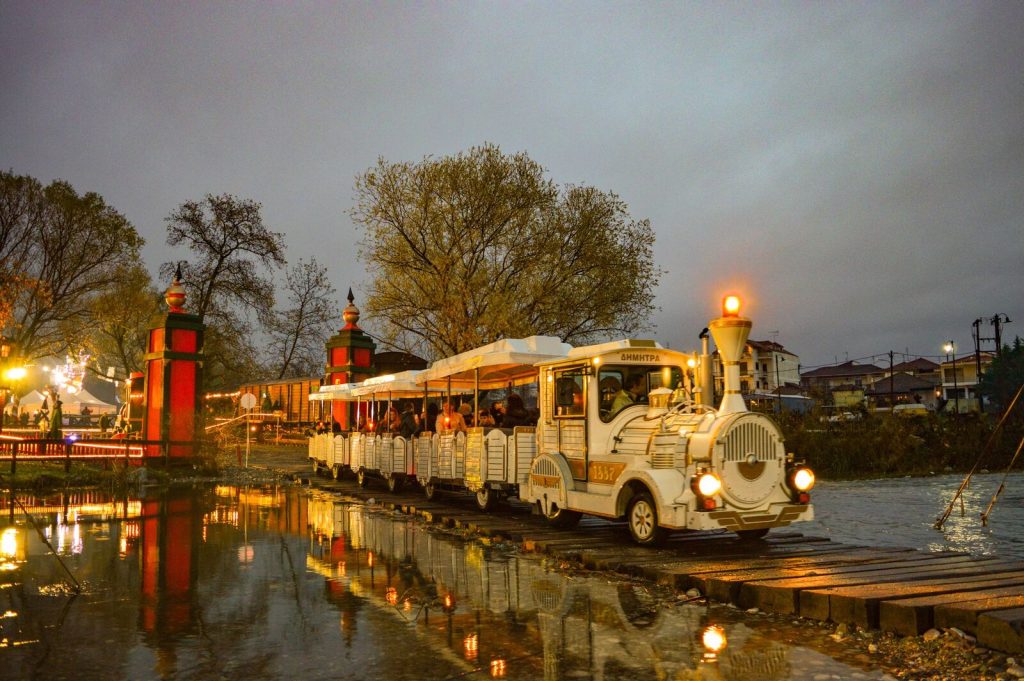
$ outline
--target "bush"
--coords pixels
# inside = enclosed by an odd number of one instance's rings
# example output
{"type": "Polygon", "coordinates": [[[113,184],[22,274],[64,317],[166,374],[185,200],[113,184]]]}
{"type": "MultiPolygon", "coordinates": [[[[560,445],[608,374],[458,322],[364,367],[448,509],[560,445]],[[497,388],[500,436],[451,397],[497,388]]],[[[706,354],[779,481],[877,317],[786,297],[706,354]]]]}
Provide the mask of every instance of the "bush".
{"type": "Polygon", "coordinates": [[[980,466],[994,470],[1007,466],[1021,437],[1020,428],[1012,425],[994,438],[991,446],[986,452],[986,446],[999,419],[989,415],[967,414],[959,416],[931,414],[914,418],[861,412],[859,419],[832,423],[817,414],[784,413],[780,420],[788,451],[794,452],[798,459],[805,460],[820,476],[838,478],[914,474],[924,474],[949,468],[960,471],[968,470],[981,458],[980,466]]]}

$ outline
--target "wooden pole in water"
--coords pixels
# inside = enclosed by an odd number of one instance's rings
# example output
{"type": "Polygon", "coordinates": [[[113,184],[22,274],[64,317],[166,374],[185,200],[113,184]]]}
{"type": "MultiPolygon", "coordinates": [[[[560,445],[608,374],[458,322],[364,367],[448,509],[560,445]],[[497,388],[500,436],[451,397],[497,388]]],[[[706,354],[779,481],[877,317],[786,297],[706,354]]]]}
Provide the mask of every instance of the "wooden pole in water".
{"type": "Polygon", "coordinates": [[[971,478],[978,468],[984,456],[990,448],[996,435],[1003,425],[1016,404],[1024,389],[1023,383],[1018,390],[1010,404],[1004,412],[1000,420],[990,436],[982,453],[960,486],[944,512],[937,520],[933,528],[941,530],[945,522],[948,518],[957,500],[966,488],[971,478]]]}

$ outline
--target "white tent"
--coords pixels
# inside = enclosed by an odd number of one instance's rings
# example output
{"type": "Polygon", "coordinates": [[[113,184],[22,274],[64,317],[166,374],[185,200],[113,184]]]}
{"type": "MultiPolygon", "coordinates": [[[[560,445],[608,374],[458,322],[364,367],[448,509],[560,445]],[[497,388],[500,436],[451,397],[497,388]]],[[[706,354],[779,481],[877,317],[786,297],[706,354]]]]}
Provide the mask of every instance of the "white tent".
{"type": "MultiPolygon", "coordinates": [[[[84,389],[72,394],[63,389],[60,393],[63,414],[80,414],[83,408],[88,407],[91,413],[96,415],[104,413],[115,414],[118,409],[117,405],[104,402],[84,389]]],[[[20,403],[20,410],[32,413],[41,408],[45,396],[36,390],[33,391],[22,397],[20,403]]],[[[53,406],[52,400],[47,400],[48,407],[52,410],[53,406]]]]}

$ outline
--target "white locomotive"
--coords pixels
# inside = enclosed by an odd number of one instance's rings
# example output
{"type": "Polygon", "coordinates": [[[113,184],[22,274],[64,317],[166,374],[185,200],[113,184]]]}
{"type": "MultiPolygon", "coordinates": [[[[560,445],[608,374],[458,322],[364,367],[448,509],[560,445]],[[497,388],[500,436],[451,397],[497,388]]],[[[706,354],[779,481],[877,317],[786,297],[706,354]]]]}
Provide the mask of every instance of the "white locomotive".
{"type": "Polygon", "coordinates": [[[739,316],[739,298],[728,296],[721,317],[709,324],[724,367],[724,396],[717,410],[700,399],[710,395],[710,360],[705,346],[700,359],[664,348],[652,341],[621,341],[572,349],[566,358],[540,364],[540,413],[537,453],[520,498],[535,505],[555,525],[571,525],[583,514],[614,518],[625,517],[634,540],[641,544],[657,543],[672,529],[728,529],[744,537],[760,537],[771,528],[814,518],[808,495],[815,477],[808,467],[796,465],[786,452],[781,431],[771,417],[748,411],[740,394],[739,365],[752,322],[739,316]],[[692,383],[687,368],[700,368],[692,383]]]}
{"type": "MultiPolygon", "coordinates": [[[[409,372],[408,381],[435,395],[443,383],[449,396],[453,386],[476,395],[482,389],[539,380],[537,425],[511,428],[471,428],[465,433],[426,433],[416,438],[358,434],[318,436],[310,441],[310,457],[315,468],[353,469],[364,483],[367,475],[384,477],[395,490],[406,479],[416,479],[431,498],[439,488],[474,492],[481,509],[491,510],[500,496],[520,496],[556,526],[571,526],[584,514],[616,519],[625,517],[634,540],[641,544],[658,543],[672,530],[727,529],[745,537],[761,537],[771,528],[814,518],[809,493],[815,481],[811,470],[786,453],[780,428],[770,417],[748,411],[740,393],[739,364],[752,323],[739,315],[739,299],[728,295],[723,305],[723,315],[709,324],[723,364],[724,396],[717,410],[710,403],[712,391],[711,363],[706,338],[700,355],[688,355],[646,340],[625,340],[574,348],[545,337],[501,341],[437,362],[424,372],[409,372]]],[[[355,400],[368,390],[353,386],[344,390],[355,400]]]]}

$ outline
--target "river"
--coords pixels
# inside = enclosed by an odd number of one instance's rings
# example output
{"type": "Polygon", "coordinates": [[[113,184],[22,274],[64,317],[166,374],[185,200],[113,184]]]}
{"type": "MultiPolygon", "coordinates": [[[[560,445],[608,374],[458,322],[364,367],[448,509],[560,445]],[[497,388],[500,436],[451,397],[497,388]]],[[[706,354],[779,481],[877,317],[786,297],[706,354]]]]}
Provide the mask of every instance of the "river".
{"type": "MultiPolygon", "coordinates": [[[[530,679],[765,679],[882,678],[863,660],[832,658],[780,629],[790,624],[751,617],[726,606],[664,605],[673,595],[618,578],[569,575],[551,569],[544,558],[463,540],[413,519],[292,486],[247,488],[221,486],[151,490],[135,498],[112,499],[97,491],[23,499],[32,520],[62,560],[57,561],[20,510],[7,510],[0,521],[1,674],[2,678],[91,679],[530,679]],[[65,566],[83,588],[75,596],[65,566]],[[710,645],[724,637],[724,649],[710,645]]],[[[1014,475],[989,528],[979,528],[976,509],[962,518],[955,512],[942,534],[929,526],[960,479],[945,477],[822,484],[817,491],[818,521],[800,528],[854,543],[909,545],[1020,557],[1022,478],[1014,475]]],[[[985,475],[971,487],[967,503],[983,505],[994,477],[985,475]]]]}

